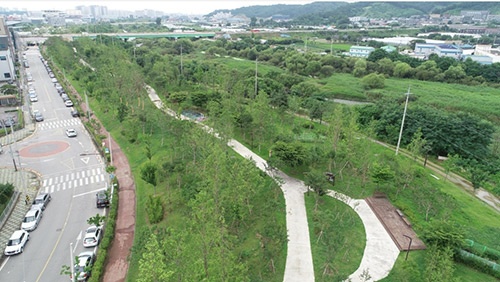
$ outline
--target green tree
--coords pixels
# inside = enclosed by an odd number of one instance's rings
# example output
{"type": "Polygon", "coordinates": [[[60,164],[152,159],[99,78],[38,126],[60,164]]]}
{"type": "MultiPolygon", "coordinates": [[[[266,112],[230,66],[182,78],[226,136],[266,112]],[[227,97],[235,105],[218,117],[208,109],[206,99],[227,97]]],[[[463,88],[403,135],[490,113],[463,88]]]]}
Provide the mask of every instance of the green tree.
{"type": "Polygon", "coordinates": [[[398,64],[397,62],[394,68],[394,72],[393,73],[395,77],[404,78],[411,78],[413,75],[413,69],[408,63],[400,62],[398,64]]]}
{"type": "Polygon", "coordinates": [[[168,250],[165,250],[160,242],[160,240],[155,232],[151,232],[146,244],[145,249],[139,261],[139,274],[137,280],[139,282],[158,282],[169,281],[173,275],[175,271],[170,270],[165,267],[166,258],[165,253],[168,250]]]}
{"type": "Polygon", "coordinates": [[[453,282],[458,280],[454,276],[454,274],[453,249],[449,247],[442,248],[432,245],[427,248],[426,258],[425,281],[428,282],[453,282]]]}
{"type": "Polygon", "coordinates": [[[391,59],[387,58],[384,58],[377,61],[377,71],[382,74],[389,75],[387,76],[392,76],[393,74],[394,68],[394,64],[391,59]]]}
{"type": "Polygon", "coordinates": [[[278,159],[290,167],[294,167],[299,166],[305,163],[307,156],[306,151],[302,144],[294,142],[293,143],[289,143],[281,141],[277,141],[272,147],[272,157],[278,159]]]}
{"type": "Polygon", "coordinates": [[[456,83],[460,82],[460,80],[466,77],[466,73],[465,72],[462,68],[461,66],[450,66],[444,73],[444,74],[446,81],[451,82],[456,82],[456,83]]]}
{"type": "Polygon", "coordinates": [[[102,225],[105,220],[106,217],[104,216],[99,215],[101,214],[96,214],[96,215],[87,219],[87,223],[90,225],[94,225],[98,227],[102,225]]]}
{"type": "Polygon", "coordinates": [[[311,82],[301,82],[297,84],[294,84],[291,88],[291,93],[294,95],[301,97],[307,98],[319,92],[319,87],[315,84],[311,82]]]}
{"type": "Polygon", "coordinates": [[[441,249],[450,248],[454,250],[462,246],[464,238],[464,232],[460,226],[447,220],[432,220],[429,225],[424,231],[423,238],[427,244],[435,246],[441,249]]]}
{"type": "Polygon", "coordinates": [[[371,170],[371,176],[373,179],[374,183],[376,183],[378,189],[380,190],[380,185],[384,184],[388,182],[393,179],[394,179],[395,175],[394,173],[388,165],[382,164],[375,162],[372,167],[371,170]]]}
{"type": "Polygon", "coordinates": [[[367,90],[372,89],[379,89],[384,88],[385,84],[385,79],[384,75],[375,73],[372,73],[367,75],[362,78],[362,83],[363,87],[367,90]]]}
{"type": "Polygon", "coordinates": [[[413,156],[416,161],[417,157],[421,155],[427,143],[427,142],[423,137],[422,131],[421,128],[418,128],[417,133],[416,131],[408,147],[409,150],[413,156]]]}
{"type": "Polygon", "coordinates": [[[367,60],[372,62],[376,62],[382,59],[387,58],[388,54],[387,51],[386,51],[382,49],[378,48],[371,52],[370,54],[367,59],[367,60]]]}
{"type": "Polygon", "coordinates": [[[148,183],[154,186],[156,192],[157,178],[157,167],[154,163],[150,162],[147,162],[142,166],[141,171],[141,178],[148,183]]]}
{"type": "Polygon", "coordinates": [[[353,72],[352,72],[355,77],[363,77],[367,72],[367,64],[366,60],[362,59],[359,59],[355,62],[354,67],[353,72]]]}

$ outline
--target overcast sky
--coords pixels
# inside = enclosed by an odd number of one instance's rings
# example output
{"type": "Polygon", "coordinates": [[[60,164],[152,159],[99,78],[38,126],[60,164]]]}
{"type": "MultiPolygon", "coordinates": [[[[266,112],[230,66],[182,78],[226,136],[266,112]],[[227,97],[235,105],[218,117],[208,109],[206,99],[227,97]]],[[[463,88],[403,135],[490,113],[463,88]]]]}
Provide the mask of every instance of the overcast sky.
{"type": "Polygon", "coordinates": [[[207,14],[218,9],[233,9],[241,7],[259,5],[288,4],[304,4],[321,1],[329,1],[327,0],[161,0],[148,0],[144,1],[138,0],[103,0],[99,1],[75,0],[66,0],[50,1],[40,0],[36,1],[22,0],[2,0],[0,6],[7,8],[22,8],[30,10],[36,10],[53,9],[64,10],[73,9],[77,6],[82,5],[86,6],[95,5],[106,6],[110,9],[115,10],[127,10],[131,11],[149,9],[171,13],[194,14],[207,14]]]}

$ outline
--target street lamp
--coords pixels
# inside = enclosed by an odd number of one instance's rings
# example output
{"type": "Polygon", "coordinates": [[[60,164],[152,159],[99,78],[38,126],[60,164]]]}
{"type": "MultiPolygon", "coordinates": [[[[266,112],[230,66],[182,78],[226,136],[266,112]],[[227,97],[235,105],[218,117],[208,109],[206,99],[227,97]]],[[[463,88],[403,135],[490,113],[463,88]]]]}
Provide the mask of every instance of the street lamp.
{"type": "Polygon", "coordinates": [[[73,259],[74,261],[73,254],[73,244],[71,241],[70,246],[70,261],[71,277],[72,281],[75,281],[76,280],[74,274],[74,263],[73,259]]]}
{"type": "MultiPolygon", "coordinates": [[[[9,141],[9,146],[10,152],[13,162],[15,171],[17,171],[17,167],[14,156],[12,149],[12,146],[10,142],[9,141]]],[[[8,133],[5,122],[2,120],[0,120],[1,123],[2,121],[2,125],[4,128],[6,136],[8,135],[8,133]]],[[[13,125],[14,124],[11,124],[11,128],[13,125]]]]}
{"type": "Polygon", "coordinates": [[[412,238],[410,236],[404,235],[403,236],[409,239],[409,243],[405,259],[405,261],[407,260],[408,256],[411,246],[412,242],[412,238]]]}

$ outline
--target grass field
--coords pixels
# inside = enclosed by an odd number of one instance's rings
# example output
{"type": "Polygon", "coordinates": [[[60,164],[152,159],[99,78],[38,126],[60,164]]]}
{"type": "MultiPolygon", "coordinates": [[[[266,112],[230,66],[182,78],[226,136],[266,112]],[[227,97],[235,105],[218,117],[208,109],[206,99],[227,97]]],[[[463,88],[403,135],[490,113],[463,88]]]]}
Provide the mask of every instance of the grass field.
{"type": "Polygon", "coordinates": [[[345,279],[359,267],[365,246],[365,234],[363,224],[361,220],[354,210],[343,202],[327,196],[320,197],[318,208],[315,208],[316,197],[311,193],[306,195],[305,199],[308,218],[311,247],[316,281],[337,281],[345,279]]]}

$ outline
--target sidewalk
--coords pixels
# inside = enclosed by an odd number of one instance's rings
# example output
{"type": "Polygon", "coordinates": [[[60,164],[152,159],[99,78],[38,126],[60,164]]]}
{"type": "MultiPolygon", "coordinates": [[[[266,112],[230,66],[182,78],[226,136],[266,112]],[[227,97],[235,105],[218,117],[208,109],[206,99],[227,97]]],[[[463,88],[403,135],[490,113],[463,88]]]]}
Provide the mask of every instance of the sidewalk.
{"type": "MultiPolygon", "coordinates": [[[[0,220],[0,246],[4,246],[14,231],[19,229],[22,220],[32,204],[25,205],[25,196],[28,195],[31,200],[35,198],[41,185],[40,178],[38,174],[30,170],[23,168],[17,151],[19,149],[13,144],[32,135],[35,130],[35,124],[28,118],[24,128],[13,133],[9,131],[7,136],[0,137],[0,144],[2,144],[3,152],[0,157],[8,159],[9,166],[0,167],[0,178],[2,183],[13,183],[15,191],[19,192],[17,198],[13,199],[14,203],[10,208],[5,211],[5,217],[0,220]],[[14,161],[16,164],[17,172],[14,167],[14,161]]],[[[25,116],[29,115],[25,111],[25,116]]]]}

